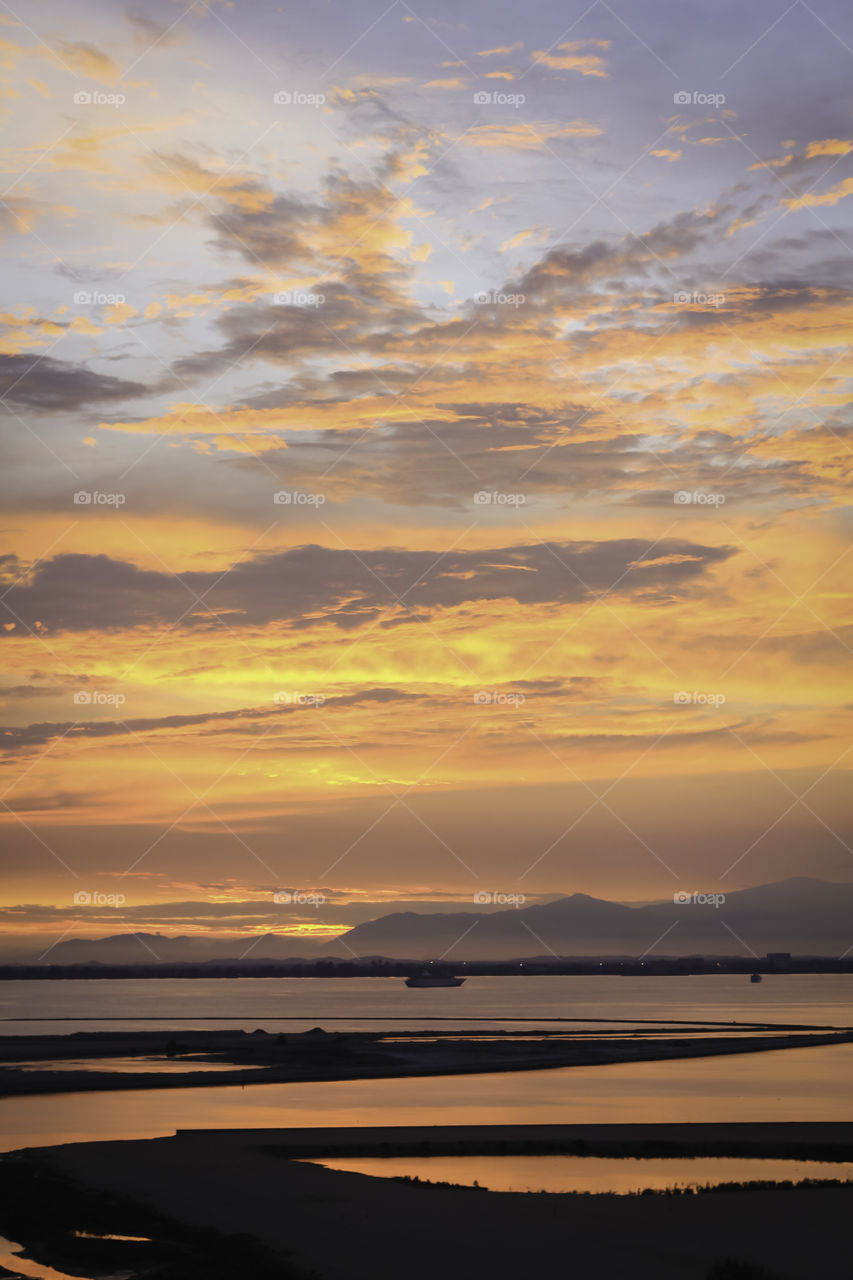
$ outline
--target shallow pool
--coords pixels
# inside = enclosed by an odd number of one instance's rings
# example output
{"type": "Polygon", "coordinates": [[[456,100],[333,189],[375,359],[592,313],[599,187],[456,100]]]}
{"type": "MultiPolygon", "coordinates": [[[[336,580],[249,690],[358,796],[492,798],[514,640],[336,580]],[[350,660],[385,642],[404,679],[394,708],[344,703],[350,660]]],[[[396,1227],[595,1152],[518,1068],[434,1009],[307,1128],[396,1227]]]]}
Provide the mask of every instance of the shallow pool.
{"type": "Polygon", "coordinates": [[[853,1163],[844,1163],[735,1157],[655,1158],[597,1157],[560,1155],[552,1156],[470,1156],[326,1158],[309,1161],[328,1168],[380,1177],[410,1177],[433,1182],[446,1182],[498,1191],[525,1192],[578,1192],[627,1194],[650,1190],[717,1185],[730,1182],[799,1181],[806,1179],[853,1179],[853,1163]]]}

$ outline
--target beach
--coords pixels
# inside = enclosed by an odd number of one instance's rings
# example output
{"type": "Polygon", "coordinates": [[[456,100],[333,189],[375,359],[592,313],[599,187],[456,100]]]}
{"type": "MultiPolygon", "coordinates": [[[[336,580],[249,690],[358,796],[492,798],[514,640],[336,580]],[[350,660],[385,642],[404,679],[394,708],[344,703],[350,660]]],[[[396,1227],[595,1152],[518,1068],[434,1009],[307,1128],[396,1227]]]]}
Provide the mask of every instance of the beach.
{"type": "Polygon", "coordinates": [[[852,1202],[853,1118],[842,1104],[853,1037],[846,1004],[825,1007],[833,1023],[771,1020],[759,1005],[753,1021],[718,1021],[699,1003],[666,1009],[663,1017],[558,1015],[547,1005],[541,1021],[514,1011],[499,1021],[484,1010],[463,1027],[446,1013],[412,1021],[392,1014],[380,1030],[369,1020],[343,1030],[345,1014],[310,1028],[282,1019],[279,1028],[236,1028],[224,1022],[159,1026],[141,1017],[132,1030],[104,1015],[96,1030],[17,1023],[0,1040],[0,1112],[7,1126],[0,1174],[0,1233],[22,1248],[36,1270],[15,1271],[16,1252],[3,1253],[0,1273],[58,1280],[76,1276],[149,1280],[218,1280],[249,1273],[256,1280],[430,1280],[453,1260],[453,1273],[510,1278],[560,1265],[607,1280],[707,1280],[727,1258],[765,1268],[761,1280],[815,1280],[813,1248],[817,1238],[841,1277],[853,1268],[846,1214],[852,1202]],[[495,1187],[488,1174],[515,1161],[522,1162],[530,1181],[495,1187]],[[609,1170],[631,1168],[606,1186],[594,1180],[602,1160],[609,1170]],[[554,1179],[543,1184],[538,1170],[556,1160],[554,1179]],[[560,1158],[574,1160],[574,1182],[566,1180],[560,1158]],[[463,1171],[477,1157],[480,1186],[463,1171]],[[660,1181],[643,1181],[656,1160],[660,1181]],[[714,1172],[697,1183],[690,1167],[714,1172]]]}
{"type": "MultiPolygon", "coordinates": [[[[75,1182],[91,1193],[117,1195],[197,1230],[247,1234],[288,1259],[299,1270],[331,1280],[429,1280],[446,1269],[451,1253],[453,1274],[513,1278],[562,1264],[571,1273],[611,1280],[704,1280],[715,1263],[734,1256],[787,1280],[848,1275],[853,1267],[853,1245],[846,1220],[853,1202],[851,1187],[722,1191],[683,1196],[592,1196],[495,1193],[479,1189],[415,1184],[334,1171],[290,1159],[289,1150],[321,1152],[332,1143],[346,1147],[348,1135],[340,1131],[299,1131],[295,1147],[289,1130],[194,1131],[152,1141],[86,1143],[28,1151],[24,1157],[31,1165],[75,1182]],[[832,1266],[815,1272],[815,1241],[832,1266]]],[[[472,1147],[498,1139],[511,1146],[555,1141],[662,1142],[687,1150],[694,1143],[760,1148],[797,1141],[800,1149],[850,1151],[851,1126],[702,1126],[650,1126],[632,1136],[630,1126],[582,1126],[556,1135],[548,1125],[499,1134],[462,1127],[452,1135],[455,1142],[472,1147]]],[[[377,1128],[349,1134],[352,1145],[398,1149],[451,1140],[446,1130],[377,1128]]]]}
{"type": "Polygon", "coordinates": [[[320,1027],[305,1033],[273,1035],[265,1032],[185,1031],[171,1037],[161,1032],[104,1032],[59,1036],[6,1036],[0,1044],[0,1096],[101,1091],[126,1089],[131,1072],[135,1089],[186,1088],[309,1081],[444,1076],[720,1056],[853,1043],[853,1031],[789,1030],[730,1026],[707,1035],[708,1027],[681,1028],[675,1037],[668,1026],[605,1036],[584,1031],[464,1032],[399,1031],[394,1033],[326,1032],[320,1027]]]}

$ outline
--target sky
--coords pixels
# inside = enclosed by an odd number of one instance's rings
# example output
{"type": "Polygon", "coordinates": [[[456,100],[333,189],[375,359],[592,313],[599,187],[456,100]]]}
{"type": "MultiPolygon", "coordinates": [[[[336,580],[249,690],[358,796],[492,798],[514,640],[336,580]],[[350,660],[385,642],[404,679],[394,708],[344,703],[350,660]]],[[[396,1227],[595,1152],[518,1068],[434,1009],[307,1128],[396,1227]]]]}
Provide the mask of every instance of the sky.
{"type": "Polygon", "coordinates": [[[0,592],[4,947],[139,930],[251,942],[262,931],[321,942],[400,903],[418,911],[521,893],[529,903],[579,891],[625,903],[741,888],[800,875],[851,880],[849,512],[853,14],[840,0],[597,3],[193,3],[0,5],[4,289],[0,335],[4,468],[0,592]]]}

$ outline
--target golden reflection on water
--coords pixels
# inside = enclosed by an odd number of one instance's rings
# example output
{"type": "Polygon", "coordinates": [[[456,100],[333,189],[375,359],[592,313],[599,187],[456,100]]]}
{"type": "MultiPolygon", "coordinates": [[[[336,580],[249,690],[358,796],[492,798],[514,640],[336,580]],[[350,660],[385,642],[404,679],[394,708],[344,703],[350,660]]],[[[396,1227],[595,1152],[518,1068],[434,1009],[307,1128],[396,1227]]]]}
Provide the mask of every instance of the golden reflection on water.
{"type": "Polygon", "coordinates": [[[660,1123],[734,1121],[853,1121],[853,1045],[846,1044],[724,1057],[476,1075],[172,1089],[134,1090],[0,1099],[0,1129],[3,1150],[65,1142],[165,1136],[179,1128],[302,1127],[443,1124],[604,1123],[660,1123]]]}
{"type": "Polygon", "coordinates": [[[633,1159],[572,1156],[505,1156],[342,1158],[327,1158],[307,1162],[321,1164],[327,1168],[379,1177],[416,1177],[423,1181],[447,1182],[499,1191],[585,1192],[627,1194],[649,1188],[661,1190],[674,1187],[715,1185],[727,1182],[764,1181],[798,1181],[808,1178],[847,1180],[853,1178],[853,1164],[775,1159],[722,1158],[718,1157],[633,1159]]]}

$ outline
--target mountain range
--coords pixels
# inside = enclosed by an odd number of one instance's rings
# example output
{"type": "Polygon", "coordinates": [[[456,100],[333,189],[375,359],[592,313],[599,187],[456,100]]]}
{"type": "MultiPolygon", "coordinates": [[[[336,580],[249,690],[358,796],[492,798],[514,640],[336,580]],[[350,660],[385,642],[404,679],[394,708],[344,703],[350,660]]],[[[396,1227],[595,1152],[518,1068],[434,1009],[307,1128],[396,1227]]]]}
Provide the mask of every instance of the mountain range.
{"type": "Polygon", "coordinates": [[[722,955],[763,955],[771,951],[838,957],[853,946],[853,886],[800,877],[723,895],[681,893],[681,900],[630,906],[577,893],[545,904],[483,912],[423,913],[392,913],[359,925],[326,946],[327,953],[344,954],[341,941],[356,954],[415,959],[446,958],[448,962],[553,955],[561,956],[722,955]]]}
{"type": "Polygon", "coordinates": [[[44,957],[44,964],[202,962],[246,957],[250,961],[335,957],[347,959],[383,956],[392,959],[425,960],[444,958],[449,965],[463,961],[589,956],[627,958],[697,955],[761,957],[772,951],[837,958],[853,948],[853,886],[800,877],[721,895],[682,893],[673,900],[632,906],[576,893],[541,905],[437,912],[392,912],[359,924],[325,944],[273,933],[240,938],[168,936],[163,934],[129,933],[98,939],[69,939],[56,944],[44,957]]]}

